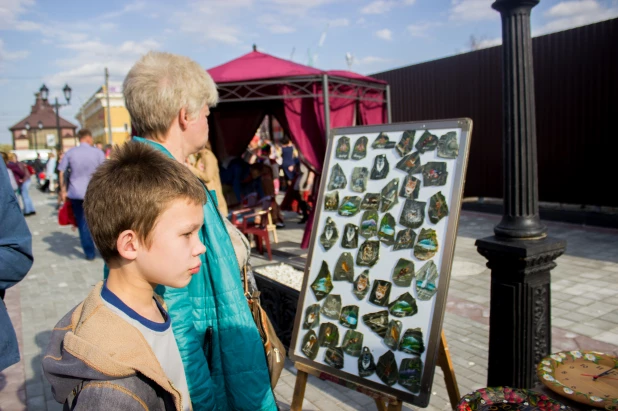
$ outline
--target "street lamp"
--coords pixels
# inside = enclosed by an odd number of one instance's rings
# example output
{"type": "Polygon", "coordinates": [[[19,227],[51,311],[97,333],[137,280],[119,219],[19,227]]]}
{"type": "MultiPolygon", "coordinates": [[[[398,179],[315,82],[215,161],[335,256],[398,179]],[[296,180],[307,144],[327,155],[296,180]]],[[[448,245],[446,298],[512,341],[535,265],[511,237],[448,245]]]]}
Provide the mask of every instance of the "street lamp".
{"type": "MultiPolygon", "coordinates": [[[[36,129],[35,131],[35,149],[38,156],[38,134],[36,129]]],[[[37,126],[39,131],[43,129],[43,123],[39,120],[37,126]]]]}
{"type": "MultiPolygon", "coordinates": [[[[27,134],[27,136],[30,144],[30,142],[30,134],[29,134],[31,126],[30,125],[28,121],[26,121],[24,125],[25,130],[26,128],[27,134]]],[[[35,140],[35,144],[36,146],[36,142],[35,140]]],[[[29,146],[28,148],[30,148],[30,145],[29,146]]]]}
{"type": "MultiPolygon", "coordinates": [[[[56,125],[58,141],[57,144],[57,150],[59,153],[62,149],[62,138],[60,128],[60,121],[59,110],[61,107],[69,105],[70,103],[72,89],[66,83],[65,86],[62,90],[64,94],[66,100],[66,104],[60,104],[57,97],[55,97],[55,103],[51,105],[55,108],[56,120],[56,125]]],[[[44,83],[40,89],[41,96],[44,100],[48,100],[49,90],[44,83]]]]}

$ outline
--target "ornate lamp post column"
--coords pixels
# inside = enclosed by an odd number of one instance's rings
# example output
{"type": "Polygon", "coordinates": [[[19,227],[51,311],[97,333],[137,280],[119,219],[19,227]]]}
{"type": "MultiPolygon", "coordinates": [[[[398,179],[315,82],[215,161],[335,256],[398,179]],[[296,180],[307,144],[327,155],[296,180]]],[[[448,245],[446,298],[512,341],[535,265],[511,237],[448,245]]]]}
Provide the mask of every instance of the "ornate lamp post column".
{"type": "Polygon", "coordinates": [[[531,10],[540,0],[496,0],[492,7],[500,12],[502,20],[503,46],[503,148],[504,208],[502,221],[494,228],[494,236],[477,240],[478,252],[488,259],[487,265],[491,270],[490,336],[489,349],[488,386],[509,386],[521,388],[532,388],[536,380],[535,365],[551,350],[550,283],[550,272],[556,265],[553,261],[564,252],[567,243],[547,236],[546,227],[540,222],[538,200],[535,105],[530,20],[531,10]]]}
{"type": "MultiPolygon", "coordinates": [[[[55,96],[55,103],[51,106],[55,108],[56,122],[57,137],[58,139],[56,148],[58,152],[62,151],[63,147],[62,134],[61,136],[59,109],[62,107],[70,104],[70,101],[72,89],[66,83],[63,89],[64,96],[66,100],[66,104],[62,104],[58,102],[58,98],[55,96]]],[[[49,89],[43,84],[40,90],[41,95],[44,100],[47,100],[48,98],[49,89]]]]}
{"type": "Polygon", "coordinates": [[[28,121],[26,121],[24,125],[24,127],[26,130],[28,141],[28,147],[30,150],[30,131],[31,127],[28,121]]]}

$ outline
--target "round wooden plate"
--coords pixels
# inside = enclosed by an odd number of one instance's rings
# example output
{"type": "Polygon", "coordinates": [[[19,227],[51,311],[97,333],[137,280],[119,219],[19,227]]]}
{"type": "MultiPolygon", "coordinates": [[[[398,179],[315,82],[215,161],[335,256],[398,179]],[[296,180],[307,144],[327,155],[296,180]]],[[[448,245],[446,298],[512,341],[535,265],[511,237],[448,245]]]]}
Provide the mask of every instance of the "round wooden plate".
{"type": "Polygon", "coordinates": [[[609,410],[618,410],[618,358],[602,353],[590,351],[570,351],[555,353],[543,359],[537,367],[537,373],[540,381],[554,392],[578,402],[609,410]]]}
{"type": "Polygon", "coordinates": [[[504,387],[493,387],[480,389],[463,397],[457,407],[457,411],[489,411],[493,410],[512,411],[570,411],[570,408],[544,395],[529,390],[504,387]]]}

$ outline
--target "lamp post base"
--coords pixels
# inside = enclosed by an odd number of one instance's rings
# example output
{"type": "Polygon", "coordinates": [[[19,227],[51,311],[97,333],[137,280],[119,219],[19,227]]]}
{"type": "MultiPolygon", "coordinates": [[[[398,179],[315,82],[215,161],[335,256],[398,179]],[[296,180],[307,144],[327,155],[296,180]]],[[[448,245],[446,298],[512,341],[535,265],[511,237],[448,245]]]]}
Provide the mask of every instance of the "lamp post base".
{"type": "Polygon", "coordinates": [[[556,265],[554,260],[564,253],[566,246],[566,241],[548,237],[536,240],[512,240],[492,236],[476,240],[477,251],[488,260],[487,267],[491,269],[491,293],[488,379],[487,386],[508,386],[520,388],[532,388],[536,380],[536,365],[551,350],[551,317],[550,272],[556,265]]]}

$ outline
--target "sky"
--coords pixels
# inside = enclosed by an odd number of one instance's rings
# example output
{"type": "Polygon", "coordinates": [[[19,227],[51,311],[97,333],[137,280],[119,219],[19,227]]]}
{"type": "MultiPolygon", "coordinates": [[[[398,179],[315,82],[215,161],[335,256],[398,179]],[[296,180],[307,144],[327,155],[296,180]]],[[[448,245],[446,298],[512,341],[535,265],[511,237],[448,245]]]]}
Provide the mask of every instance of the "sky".
{"type": "MultiPolygon", "coordinates": [[[[491,8],[492,0],[175,0],[147,0],[90,2],[81,0],[0,0],[0,144],[11,143],[9,127],[28,115],[36,92],[45,83],[50,90],[50,99],[57,97],[63,102],[62,87],[68,83],[73,90],[71,105],[61,108],[61,116],[78,125],[75,114],[104,82],[104,67],[109,68],[111,84],[120,84],[133,63],[148,50],[160,50],[189,56],[207,69],[229,61],[251,51],[253,43],[260,51],[323,69],[349,69],[364,74],[369,74],[467,52],[474,48],[500,45],[501,34],[500,15],[491,8]]],[[[532,35],[537,36],[618,17],[618,0],[542,0],[532,11],[532,35]]]]}

